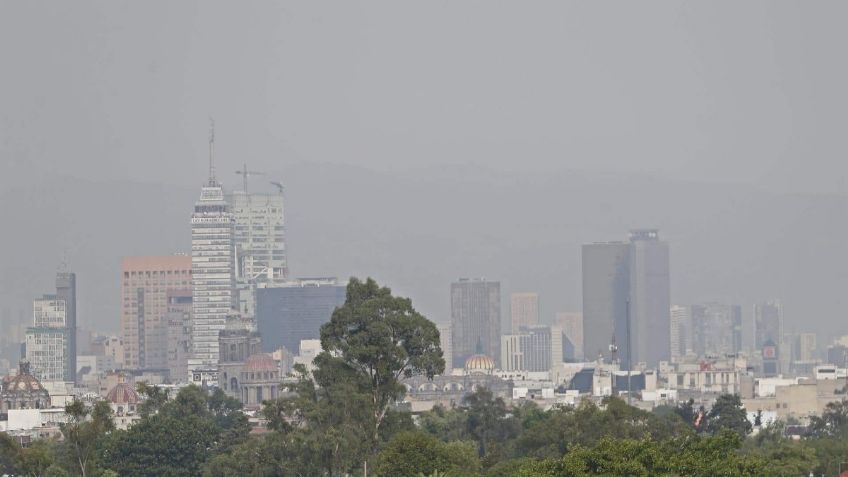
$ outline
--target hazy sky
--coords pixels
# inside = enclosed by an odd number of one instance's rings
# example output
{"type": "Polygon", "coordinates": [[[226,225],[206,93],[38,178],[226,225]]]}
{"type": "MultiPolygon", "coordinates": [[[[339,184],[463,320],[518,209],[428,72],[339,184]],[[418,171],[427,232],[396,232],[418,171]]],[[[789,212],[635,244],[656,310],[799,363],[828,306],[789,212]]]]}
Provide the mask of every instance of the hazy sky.
{"type": "Polygon", "coordinates": [[[482,276],[503,281],[503,293],[538,290],[547,318],[557,311],[580,310],[580,243],[624,238],[629,227],[658,227],[672,245],[672,299],[681,304],[719,299],[744,305],[772,298],[783,298],[792,329],[844,334],[848,279],[844,240],[848,233],[848,164],[846,150],[848,2],[670,1],[666,2],[552,1],[221,2],[217,1],[76,2],[0,1],[0,224],[16,233],[0,236],[0,313],[27,318],[33,297],[51,290],[56,267],[66,256],[79,277],[82,325],[115,331],[119,309],[118,262],[123,255],[167,254],[189,249],[188,215],[206,174],[208,118],[215,116],[218,175],[229,188],[239,184],[233,171],[246,161],[251,169],[270,172],[256,187],[276,178],[287,184],[287,238],[293,275],[374,276],[406,295],[438,322],[449,317],[449,282],[459,276],[482,276]]]}
{"type": "Polygon", "coordinates": [[[255,170],[279,169],[280,164],[311,161],[357,164],[374,168],[411,168],[438,163],[478,163],[501,169],[640,171],[670,177],[744,182],[777,191],[838,192],[848,170],[845,139],[848,73],[844,47],[848,42],[848,1],[738,2],[479,1],[291,2],[156,1],[148,2],[26,2],[3,0],[0,4],[0,161],[33,161],[44,169],[98,179],[123,179],[193,185],[203,179],[208,116],[213,115],[218,125],[219,166],[228,173],[245,160],[255,170]]]}

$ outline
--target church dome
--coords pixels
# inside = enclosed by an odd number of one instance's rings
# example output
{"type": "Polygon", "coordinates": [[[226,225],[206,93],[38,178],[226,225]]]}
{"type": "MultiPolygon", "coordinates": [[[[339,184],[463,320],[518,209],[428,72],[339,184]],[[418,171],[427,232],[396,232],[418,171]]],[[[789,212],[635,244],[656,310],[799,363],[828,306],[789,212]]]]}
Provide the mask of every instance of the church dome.
{"type": "Polygon", "coordinates": [[[484,373],[489,374],[494,370],[495,366],[493,360],[484,354],[476,354],[469,357],[466,361],[464,367],[466,373],[484,373]]]}
{"type": "Polygon", "coordinates": [[[269,353],[259,353],[250,356],[245,364],[243,370],[247,372],[258,372],[279,371],[279,366],[269,353]]]}
{"type": "Polygon", "coordinates": [[[126,378],[123,374],[119,376],[119,382],[106,394],[106,400],[114,404],[138,404],[140,400],[138,393],[133,388],[130,384],[126,382],[126,378]]]}
{"type": "Polygon", "coordinates": [[[19,365],[19,371],[17,375],[8,378],[8,381],[4,380],[3,393],[38,393],[46,391],[40,382],[30,371],[30,364],[26,361],[21,361],[19,365]]]}
{"type": "Polygon", "coordinates": [[[24,360],[19,363],[19,371],[17,375],[4,378],[0,392],[0,401],[5,409],[32,409],[45,408],[50,406],[50,397],[48,391],[44,388],[40,382],[30,371],[30,363],[24,360]]]}

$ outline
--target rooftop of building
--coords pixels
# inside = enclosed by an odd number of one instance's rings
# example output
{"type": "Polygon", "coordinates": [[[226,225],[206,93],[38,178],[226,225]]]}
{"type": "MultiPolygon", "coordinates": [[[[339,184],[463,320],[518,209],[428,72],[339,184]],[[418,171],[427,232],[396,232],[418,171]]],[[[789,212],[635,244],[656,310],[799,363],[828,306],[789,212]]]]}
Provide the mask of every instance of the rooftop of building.
{"type": "Polygon", "coordinates": [[[346,286],[346,284],[340,284],[337,277],[305,277],[301,278],[296,278],[283,281],[257,284],[258,288],[289,288],[308,287],[331,286],[346,286]]]}
{"type": "Polygon", "coordinates": [[[182,269],[191,270],[191,257],[188,255],[169,255],[167,256],[130,256],[121,258],[121,267],[122,271],[151,271],[174,270],[182,269]]]}
{"type": "Polygon", "coordinates": [[[245,372],[255,372],[276,371],[280,368],[278,364],[269,353],[258,353],[249,357],[243,369],[245,372]]]}

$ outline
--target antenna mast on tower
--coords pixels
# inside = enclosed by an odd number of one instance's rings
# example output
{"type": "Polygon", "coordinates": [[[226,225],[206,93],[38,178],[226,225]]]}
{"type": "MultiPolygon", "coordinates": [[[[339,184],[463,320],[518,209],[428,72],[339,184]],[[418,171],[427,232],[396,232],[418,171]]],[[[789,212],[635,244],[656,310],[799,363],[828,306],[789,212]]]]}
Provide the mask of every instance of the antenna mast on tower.
{"type": "Polygon", "coordinates": [[[217,186],[217,181],[215,177],[214,158],[214,119],[210,117],[209,142],[209,186],[217,186]]]}

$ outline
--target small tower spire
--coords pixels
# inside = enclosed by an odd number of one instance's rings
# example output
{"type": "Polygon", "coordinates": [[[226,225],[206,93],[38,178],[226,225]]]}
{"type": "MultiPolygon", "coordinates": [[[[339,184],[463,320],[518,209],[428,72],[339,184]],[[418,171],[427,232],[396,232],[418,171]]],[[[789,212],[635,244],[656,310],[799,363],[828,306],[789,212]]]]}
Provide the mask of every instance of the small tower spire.
{"type": "Polygon", "coordinates": [[[215,177],[214,156],[214,125],[214,119],[210,117],[209,142],[209,185],[213,186],[217,185],[217,181],[215,177]]]}

